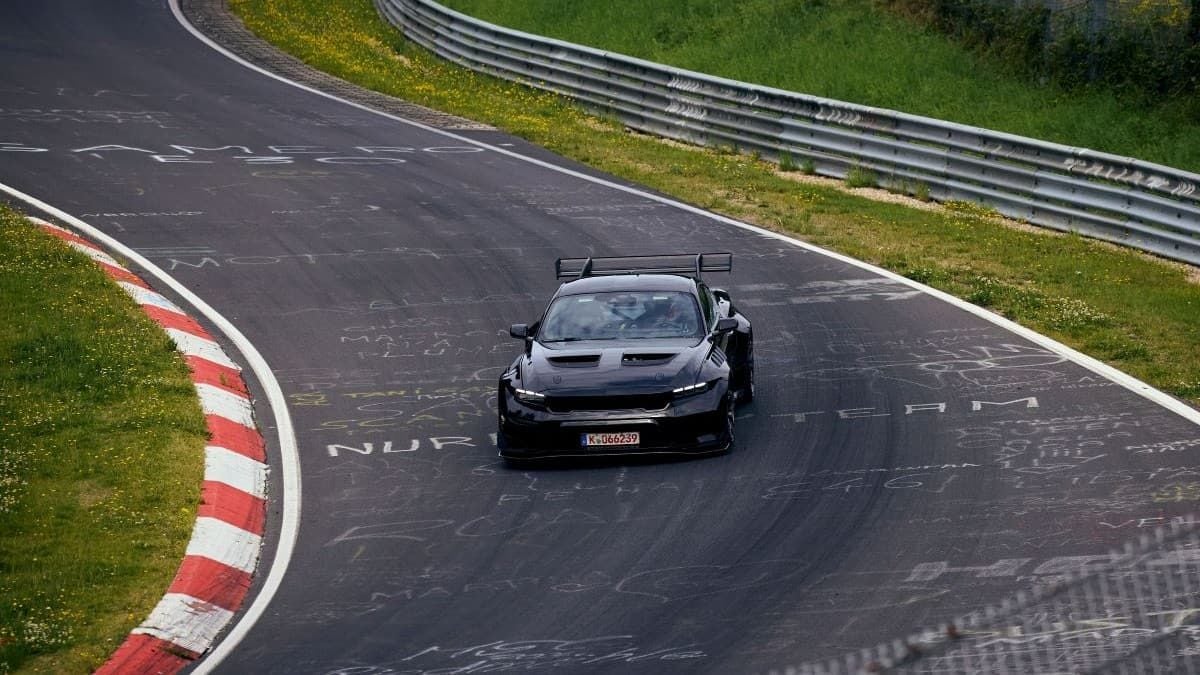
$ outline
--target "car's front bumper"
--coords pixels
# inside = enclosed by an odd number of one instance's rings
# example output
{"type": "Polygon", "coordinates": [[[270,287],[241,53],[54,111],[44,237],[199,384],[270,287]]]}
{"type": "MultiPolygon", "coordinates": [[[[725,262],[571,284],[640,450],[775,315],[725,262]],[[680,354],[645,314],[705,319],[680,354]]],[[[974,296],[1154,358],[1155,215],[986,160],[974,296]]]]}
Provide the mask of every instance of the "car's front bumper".
{"type": "Polygon", "coordinates": [[[707,454],[725,451],[732,442],[728,430],[726,385],[722,384],[702,394],[672,403],[662,410],[621,410],[554,412],[522,404],[508,392],[503,393],[498,440],[500,456],[511,459],[648,454],[707,454]],[[637,446],[585,446],[581,440],[586,433],[638,432],[640,438],[637,446]]]}

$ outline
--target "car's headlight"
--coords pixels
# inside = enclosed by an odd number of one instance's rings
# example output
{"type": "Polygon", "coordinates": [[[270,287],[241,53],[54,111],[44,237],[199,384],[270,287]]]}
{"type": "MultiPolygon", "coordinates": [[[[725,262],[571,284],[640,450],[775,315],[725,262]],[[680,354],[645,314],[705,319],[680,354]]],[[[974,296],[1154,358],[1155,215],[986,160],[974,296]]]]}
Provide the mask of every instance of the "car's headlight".
{"type": "Polygon", "coordinates": [[[541,404],[545,402],[545,394],[529,390],[513,387],[512,390],[515,398],[524,403],[541,404]]]}
{"type": "Polygon", "coordinates": [[[676,388],[671,391],[676,399],[693,396],[707,391],[716,384],[716,380],[703,382],[676,388]]]}

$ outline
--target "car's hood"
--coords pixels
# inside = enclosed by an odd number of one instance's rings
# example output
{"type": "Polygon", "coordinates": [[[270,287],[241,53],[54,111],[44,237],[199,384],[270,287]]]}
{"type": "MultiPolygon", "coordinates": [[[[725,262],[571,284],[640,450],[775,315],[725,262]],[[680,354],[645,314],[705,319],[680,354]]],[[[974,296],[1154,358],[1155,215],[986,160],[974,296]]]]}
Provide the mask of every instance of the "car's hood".
{"type": "Polygon", "coordinates": [[[663,340],[583,341],[579,342],[548,344],[533,342],[522,364],[522,381],[525,388],[551,394],[599,395],[661,392],[696,383],[702,362],[711,346],[707,340],[673,339],[663,340]]]}

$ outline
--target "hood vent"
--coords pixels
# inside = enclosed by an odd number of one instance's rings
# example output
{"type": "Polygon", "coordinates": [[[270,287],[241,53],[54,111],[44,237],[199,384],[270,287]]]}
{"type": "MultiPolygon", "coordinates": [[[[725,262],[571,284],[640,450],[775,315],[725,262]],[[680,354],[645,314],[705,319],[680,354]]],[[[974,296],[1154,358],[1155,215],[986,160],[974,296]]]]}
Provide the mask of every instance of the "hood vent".
{"type": "Polygon", "coordinates": [[[677,353],[641,353],[627,352],[623,354],[622,361],[622,365],[661,365],[667,363],[677,356],[677,353]]]}
{"type": "Polygon", "coordinates": [[[592,367],[598,365],[600,358],[600,354],[574,354],[570,355],[546,357],[552,365],[562,367],[592,367]]]}

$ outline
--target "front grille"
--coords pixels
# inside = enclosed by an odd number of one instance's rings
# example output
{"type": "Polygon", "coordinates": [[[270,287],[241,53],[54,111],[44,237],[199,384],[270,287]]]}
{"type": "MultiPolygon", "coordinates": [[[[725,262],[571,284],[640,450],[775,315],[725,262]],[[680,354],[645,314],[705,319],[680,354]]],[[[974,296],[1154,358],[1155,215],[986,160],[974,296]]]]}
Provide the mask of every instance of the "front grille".
{"type": "Polygon", "coordinates": [[[552,412],[562,413],[580,411],[640,410],[655,411],[665,409],[673,396],[669,393],[653,394],[598,396],[547,396],[546,405],[552,412]]]}

